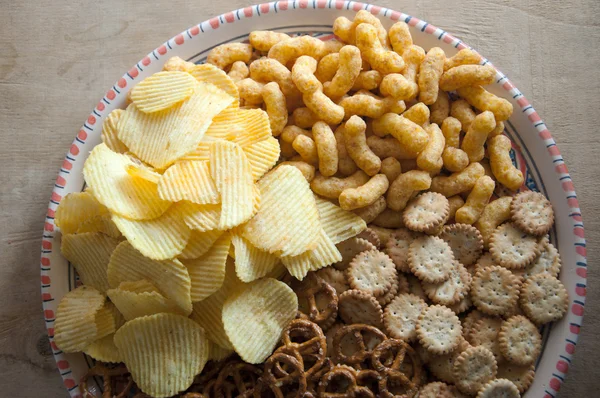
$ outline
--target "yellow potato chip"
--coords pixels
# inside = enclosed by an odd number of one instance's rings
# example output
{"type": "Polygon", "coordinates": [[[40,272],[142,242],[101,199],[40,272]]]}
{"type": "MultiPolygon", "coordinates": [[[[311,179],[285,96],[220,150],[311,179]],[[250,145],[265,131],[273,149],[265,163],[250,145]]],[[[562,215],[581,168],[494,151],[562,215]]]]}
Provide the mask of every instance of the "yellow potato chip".
{"type": "Polygon", "coordinates": [[[208,129],[206,133],[205,138],[223,139],[231,141],[236,143],[243,147],[268,139],[272,136],[268,114],[264,111],[260,109],[241,109],[227,108],[217,115],[208,129]]]}
{"type": "Polygon", "coordinates": [[[287,269],[282,262],[278,262],[274,267],[272,271],[268,273],[265,277],[267,278],[271,278],[279,280],[281,280],[287,275],[289,275],[287,269]]]}
{"type": "Polygon", "coordinates": [[[271,137],[266,140],[249,145],[243,148],[245,154],[252,168],[252,176],[255,181],[259,179],[267,172],[273,168],[277,162],[280,156],[280,147],[279,142],[275,137],[271,137]]]}
{"type": "Polygon", "coordinates": [[[101,216],[98,216],[83,222],[78,228],[76,232],[79,234],[89,232],[99,232],[109,236],[113,238],[120,238],[122,235],[112,220],[111,215],[108,213],[101,216]]]}
{"type": "Polygon", "coordinates": [[[118,122],[124,111],[123,109],[115,109],[110,112],[106,119],[103,123],[101,136],[102,142],[106,144],[108,148],[115,152],[120,153],[124,153],[128,152],[127,146],[120,141],[118,137],[118,133],[117,128],[118,122]]]}
{"type": "Polygon", "coordinates": [[[73,264],[83,284],[93,287],[104,294],[109,287],[107,273],[108,263],[113,252],[120,242],[116,239],[98,232],[88,232],[90,233],[72,234],[67,234],[62,237],[61,248],[61,252],[65,258],[73,264]]]}
{"type": "Polygon", "coordinates": [[[261,200],[260,209],[256,215],[241,228],[243,237],[258,248],[282,256],[296,256],[316,247],[320,229],[319,216],[313,195],[308,183],[299,170],[292,166],[285,165],[275,169],[263,177],[257,184],[261,193],[261,200]]]}
{"type": "Polygon", "coordinates": [[[125,323],[125,319],[114,304],[109,301],[107,301],[104,305],[105,307],[109,309],[113,316],[113,317],[115,324],[115,330],[117,330],[125,323]]]}
{"type": "Polygon", "coordinates": [[[302,281],[309,271],[315,271],[342,260],[342,255],[325,231],[322,228],[319,234],[319,239],[317,247],[298,256],[292,256],[282,257],[281,260],[291,275],[302,281]]]}
{"type": "Polygon", "coordinates": [[[234,100],[229,107],[234,109],[239,107],[239,92],[237,86],[229,76],[222,70],[210,64],[204,64],[200,65],[195,65],[188,70],[189,73],[200,82],[210,83],[229,94],[234,100]]]}
{"type": "Polygon", "coordinates": [[[190,319],[179,315],[163,313],[150,316],[137,318],[127,323],[115,333],[114,341],[132,377],[143,392],[154,397],[170,397],[188,388],[192,383],[195,376],[201,372],[208,358],[209,350],[209,344],[201,327],[190,319]]]}
{"type": "Polygon", "coordinates": [[[88,286],[82,286],[69,292],[61,299],[56,313],[56,317],[54,325],[54,341],[59,348],[65,353],[69,353],[81,351],[98,338],[98,328],[96,322],[96,313],[102,308],[105,301],[105,297],[100,291],[88,286]]]}
{"type": "Polygon", "coordinates": [[[89,192],[74,192],[66,195],[61,201],[55,213],[55,217],[54,221],[56,226],[60,228],[63,234],[68,234],[75,233],[81,225],[87,221],[103,215],[108,214],[108,209],[104,206],[89,192]]]}
{"type": "Polygon", "coordinates": [[[158,182],[158,194],[161,199],[167,200],[174,202],[185,200],[199,204],[215,204],[220,202],[220,195],[212,178],[207,161],[186,161],[176,163],[167,169],[158,182]]]}
{"type": "Polygon", "coordinates": [[[254,210],[253,202],[254,198],[252,172],[251,166],[242,149],[239,145],[226,141],[214,141],[210,148],[210,171],[217,188],[221,195],[221,216],[219,222],[218,229],[230,229],[245,222],[252,217],[254,210]]]}
{"type": "Polygon", "coordinates": [[[187,245],[178,257],[180,259],[188,260],[197,259],[207,253],[211,247],[223,233],[225,231],[217,230],[212,230],[203,232],[199,231],[192,231],[187,245]]]}
{"type": "Polygon", "coordinates": [[[153,170],[152,169],[141,164],[134,164],[136,163],[127,165],[126,169],[127,173],[133,177],[140,178],[153,183],[158,184],[161,178],[161,174],[153,170]]]}
{"type": "Polygon", "coordinates": [[[264,276],[271,272],[279,260],[275,255],[259,249],[255,247],[240,235],[235,233],[231,235],[234,248],[234,254],[236,274],[241,281],[246,282],[251,282],[264,276]]]}
{"type": "Polygon", "coordinates": [[[132,152],[143,161],[159,169],[165,168],[184,155],[193,150],[201,140],[213,117],[233,102],[233,98],[222,90],[209,83],[196,83],[195,91],[189,99],[166,110],[159,112],[147,114],[138,109],[134,103],[130,104],[119,120],[118,129],[118,135],[120,140],[127,145],[132,152]]]}
{"type": "Polygon", "coordinates": [[[161,295],[155,287],[153,291],[138,292],[122,289],[123,282],[117,289],[109,289],[107,293],[109,298],[123,315],[127,321],[140,317],[160,313],[173,313],[183,315],[187,315],[183,310],[172,301],[161,295]]]}
{"type": "Polygon", "coordinates": [[[217,344],[213,343],[214,342],[209,341],[209,351],[208,360],[218,361],[222,361],[230,356],[234,353],[234,350],[230,349],[223,348],[217,344]]]}
{"type": "Polygon", "coordinates": [[[222,233],[206,253],[202,257],[192,260],[184,261],[183,264],[187,267],[191,280],[191,297],[193,303],[204,299],[219,290],[223,283],[225,277],[226,267],[226,262],[231,242],[231,233],[222,233]]]}
{"type": "Polygon", "coordinates": [[[163,260],[173,258],[180,254],[186,246],[191,234],[191,230],[187,226],[183,219],[182,215],[179,211],[176,203],[167,211],[159,217],[151,220],[131,220],[113,213],[112,219],[121,232],[134,247],[147,257],[157,260],[163,260]]]}
{"type": "Polygon", "coordinates": [[[96,312],[95,320],[97,331],[96,339],[99,339],[116,332],[115,321],[112,310],[106,306],[106,304],[96,312]]]}
{"type": "Polygon", "coordinates": [[[128,165],[135,164],[128,156],[111,151],[106,145],[100,144],[93,149],[85,163],[83,172],[86,181],[96,199],[114,213],[132,219],[151,219],[159,216],[167,210],[171,203],[160,199],[157,192],[157,184],[131,176],[127,171],[128,165]]]}
{"type": "Polygon", "coordinates": [[[284,283],[273,279],[262,279],[244,286],[228,297],[224,304],[222,318],[225,330],[235,350],[244,361],[255,364],[263,362],[273,351],[281,336],[282,331],[295,316],[298,308],[298,298],[292,289],[284,283]]]}
{"type": "Polygon", "coordinates": [[[363,219],[352,212],[346,211],[340,207],[315,195],[315,199],[322,227],[334,244],[339,243],[357,235],[367,227],[363,219]]]}
{"type": "Polygon", "coordinates": [[[202,231],[209,231],[217,228],[218,226],[221,215],[221,204],[198,205],[185,201],[179,204],[179,209],[187,226],[193,230],[202,231]]]}
{"type": "Polygon", "coordinates": [[[95,341],[88,346],[82,351],[86,354],[98,361],[110,363],[117,363],[122,362],[122,358],[118,349],[114,343],[114,332],[104,337],[95,341]]]}
{"type": "Polygon", "coordinates": [[[209,139],[206,135],[199,144],[196,147],[196,148],[179,159],[178,162],[191,161],[209,161],[209,152],[210,146],[214,139],[209,139]]]}
{"type": "Polygon", "coordinates": [[[118,289],[122,290],[136,293],[153,292],[158,290],[149,280],[145,279],[141,279],[136,281],[126,281],[119,283],[118,289]]]}
{"type": "Polygon", "coordinates": [[[232,350],[233,348],[225,332],[222,319],[222,313],[224,302],[234,290],[241,288],[243,284],[237,277],[235,271],[233,261],[228,260],[226,264],[226,270],[224,279],[221,288],[202,301],[197,302],[193,304],[193,310],[190,318],[203,327],[209,340],[223,348],[232,350]]]}
{"type": "Polygon", "coordinates": [[[150,113],[161,111],[169,108],[187,99],[193,94],[196,87],[196,80],[189,73],[178,71],[163,71],[152,74],[133,87],[130,95],[133,102],[141,112],[150,113]]]}
{"type": "Polygon", "coordinates": [[[191,311],[191,299],[190,295],[191,283],[190,276],[187,269],[182,263],[177,260],[170,260],[160,261],[152,260],[144,256],[132,246],[129,242],[126,241],[119,244],[111,257],[108,268],[108,277],[109,285],[113,288],[118,288],[121,283],[127,281],[134,282],[142,279],[146,279],[154,285],[159,291],[163,295],[177,304],[187,316],[191,311]]]}

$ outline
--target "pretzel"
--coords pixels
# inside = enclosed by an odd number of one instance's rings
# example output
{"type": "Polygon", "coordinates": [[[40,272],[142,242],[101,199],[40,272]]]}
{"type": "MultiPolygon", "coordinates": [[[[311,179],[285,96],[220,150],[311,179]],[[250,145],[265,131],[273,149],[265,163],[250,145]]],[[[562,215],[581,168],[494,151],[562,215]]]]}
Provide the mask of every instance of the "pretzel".
{"type": "Polygon", "coordinates": [[[318,389],[318,396],[324,398],[359,398],[357,397],[366,398],[375,398],[375,395],[366,387],[359,386],[356,379],[357,375],[356,371],[352,367],[343,366],[336,366],[324,375],[321,379],[318,389]]]}
{"type": "Polygon", "coordinates": [[[307,389],[307,382],[306,375],[303,370],[303,364],[292,356],[281,352],[276,352],[266,360],[263,375],[259,380],[254,390],[253,397],[258,398],[264,396],[263,391],[269,390],[277,397],[289,396],[282,391],[283,387],[291,388],[297,385],[296,392],[298,397],[302,397],[307,389]],[[282,376],[275,376],[274,371],[277,367],[290,369],[291,371],[282,376]]]}
{"type": "Polygon", "coordinates": [[[300,309],[306,311],[310,320],[314,322],[322,328],[326,329],[332,325],[337,315],[338,307],[338,298],[335,289],[325,281],[314,274],[310,274],[303,282],[301,282],[298,289],[294,289],[300,302],[300,309]],[[327,297],[324,301],[326,304],[325,308],[321,308],[322,301],[317,302],[316,296],[318,295],[327,297]],[[304,303],[308,308],[302,308],[304,303]]]}
{"type": "Polygon", "coordinates": [[[414,397],[418,390],[418,386],[409,379],[401,372],[389,372],[391,373],[384,374],[379,381],[379,389],[380,393],[379,397],[384,398],[409,397],[414,397]]]}
{"type": "Polygon", "coordinates": [[[103,363],[98,362],[81,378],[79,386],[84,398],[94,398],[97,396],[89,392],[87,383],[89,378],[96,376],[101,376],[103,379],[103,391],[102,398],[126,398],[134,383],[127,368],[123,366],[111,369],[106,367],[103,363]],[[122,376],[129,376],[129,379],[125,388],[119,393],[113,393],[113,379],[122,376]]]}
{"type": "Polygon", "coordinates": [[[377,371],[384,374],[394,373],[398,372],[404,374],[409,381],[416,386],[420,384],[422,369],[417,354],[405,341],[398,339],[387,339],[378,345],[373,351],[371,358],[373,368],[377,371]]]}
{"type": "Polygon", "coordinates": [[[325,362],[327,349],[326,338],[322,330],[317,324],[305,319],[294,319],[283,332],[282,337],[283,346],[276,351],[288,352],[291,350],[296,351],[304,360],[304,356],[310,357],[312,366],[306,370],[307,361],[304,361],[306,377],[309,378],[319,371],[325,362]],[[301,342],[297,342],[300,338],[301,342]]]}
{"type": "Polygon", "coordinates": [[[214,392],[215,396],[223,396],[250,397],[254,390],[258,379],[262,374],[261,369],[256,366],[238,360],[234,360],[227,363],[219,373],[214,388],[214,392]],[[228,384],[227,388],[223,385],[228,384]],[[232,385],[234,388],[230,389],[232,385]]]}
{"type": "Polygon", "coordinates": [[[378,329],[372,326],[363,324],[354,324],[341,327],[336,333],[333,338],[333,357],[336,362],[351,365],[358,365],[365,361],[371,354],[376,345],[369,341],[365,341],[365,337],[371,335],[370,337],[380,342],[387,339],[386,335],[378,329]],[[343,353],[343,340],[348,336],[356,341],[355,347],[357,350],[351,354],[343,353]]]}

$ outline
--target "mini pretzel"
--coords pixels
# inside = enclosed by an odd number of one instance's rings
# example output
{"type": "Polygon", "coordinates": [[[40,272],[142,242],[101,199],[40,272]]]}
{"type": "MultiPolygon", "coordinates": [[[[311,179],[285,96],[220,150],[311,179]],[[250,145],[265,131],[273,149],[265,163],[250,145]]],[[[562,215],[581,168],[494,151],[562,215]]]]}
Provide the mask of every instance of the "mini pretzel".
{"type": "Polygon", "coordinates": [[[322,377],[318,389],[318,396],[324,398],[371,398],[375,398],[375,395],[366,387],[358,386],[356,378],[357,376],[356,371],[352,368],[343,365],[341,366],[336,366],[322,377]]]}
{"type": "Polygon", "coordinates": [[[421,369],[420,362],[416,353],[405,341],[398,339],[388,339],[379,344],[373,351],[371,358],[373,368],[381,373],[393,373],[398,372],[403,374],[412,384],[416,386],[420,383],[421,377],[421,369]]]}
{"type": "Polygon", "coordinates": [[[120,392],[115,392],[113,395],[113,378],[129,375],[129,373],[126,367],[122,366],[112,369],[108,368],[101,363],[97,363],[80,379],[80,390],[85,398],[95,397],[95,395],[91,394],[88,389],[87,384],[88,379],[95,376],[101,376],[103,380],[103,393],[102,398],[124,398],[128,396],[129,391],[133,385],[133,379],[129,376],[129,380],[125,388],[120,392]]]}
{"type": "Polygon", "coordinates": [[[363,324],[354,324],[341,327],[336,333],[333,338],[333,357],[337,362],[350,365],[359,365],[369,357],[376,346],[382,341],[387,339],[386,335],[378,329],[372,326],[363,324]],[[349,355],[346,353],[342,352],[342,341],[349,335],[355,342],[356,351],[349,355]],[[370,335],[375,338],[375,341],[379,340],[378,344],[373,344],[369,341],[365,341],[365,337],[370,335]]]}
{"type": "Polygon", "coordinates": [[[303,396],[307,389],[307,382],[306,375],[303,370],[303,365],[294,357],[281,352],[276,352],[266,360],[263,375],[259,380],[254,391],[254,397],[257,398],[264,396],[263,391],[269,390],[277,397],[285,397],[281,387],[288,387],[297,385],[297,396],[303,396]],[[282,368],[286,368],[291,370],[284,375],[279,377],[274,374],[275,367],[282,368]]]}
{"type": "Polygon", "coordinates": [[[410,380],[401,372],[389,372],[391,373],[384,374],[379,381],[379,387],[380,393],[379,397],[384,398],[409,397],[414,397],[418,391],[418,386],[410,380]]]}
{"type": "Polygon", "coordinates": [[[302,356],[310,356],[314,363],[309,369],[304,368],[307,377],[313,376],[316,372],[320,370],[325,361],[327,349],[326,337],[321,329],[317,324],[305,319],[294,319],[283,332],[282,337],[283,346],[289,350],[294,350],[302,356]]]}
{"type": "Polygon", "coordinates": [[[256,385],[258,379],[262,374],[261,369],[256,366],[236,360],[235,360],[228,363],[219,373],[214,388],[214,392],[216,396],[232,396],[249,397],[256,385]],[[231,391],[224,392],[230,388],[224,388],[224,383],[232,384],[235,388],[231,391]]]}
{"type": "Polygon", "coordinates": [[[312,274],[301,283],[299,288],[295,290],[300,301],[305,301],[307,308],[300,309],[306,311],[310,320],[314,322],[322,328],[326,329],[332,325],[337,315],[338,307],[338,298],[335,289],[322,279],[312,274]],[[323,300],[318,300],[317,296],[323,297],[323,300]],[[322,303],[325,303],[324,308],[322,303]]]}

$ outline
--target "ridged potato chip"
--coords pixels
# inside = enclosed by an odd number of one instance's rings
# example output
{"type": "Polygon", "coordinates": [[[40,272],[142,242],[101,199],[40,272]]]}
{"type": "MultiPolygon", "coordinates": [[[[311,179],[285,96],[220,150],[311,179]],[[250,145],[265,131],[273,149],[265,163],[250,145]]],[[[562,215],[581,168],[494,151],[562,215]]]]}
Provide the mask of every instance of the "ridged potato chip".
{"type": "Polygon", "coordinates": [[[355,236],[368,227],[363,219],[352,212],[347,211],[325,199],[315,196],[315,200],[317,206],[322,227],[333,243],[336,244],[355,236]]]}
{"type": "Polygon", "coordinates": [[[120,153],[124,153],[128,152],[127,146],[120,141],[118,137],[118,133],[117,128],[118,122],[124,111],[123,109],[115,109],[110,112],[106,119],[103,123],[101,136],[102,142],[106,144],[108,148],[115,152],[120,153]]]}
{"type": "Polygon", "coordinates": [[[148,258],[156,260],[164,260],[173,258],[180,254],[186,246],[190,237],[191,233],[178,209],[178,205],[174,204],[171,208],[158,218],[147,220],[132,220],[113,213],[112,219],[122,233],[133,246],[148,258]]]}
{"type": "Polygon", "coordinates": [[[218,361],[222,361],[230,356],[234,353],[234,349],[229,349],[223,348],[217,344],[213,343],[214,342],[209,341],[209,351],[208,360],[218,361]]]}
{"type": "Polygon", "coordinates": [[[221,216],[219,222],[218,228],[223,230],[232,228],[245,222],[253,215],[254,211],[253,201],[254,199],[252,172],[251,166],[241,147],[237,144],[226,141],[214,141],[210,148],[210,171],[217,188],[221,195],[221,216]]]}
{"type": "Polygon", "coordinates": [[[309,271],[315,271],[342,260],[342,256],[339,250],[327,234],[323,228],[319,233],[319,238],[317,247],[298,256],[288,256],[281,257],[281,260],[291,275],[302,281],[309,271]]]}
{"type": "Polygon", "coordinates": [[[201,231],[209,231],[217,228],[218,226],[221,215],[221,204],[217,204],[199,205],[184,201],[179,205],[179,209],[187,226],[194,230],[201,231]]]}
{"type": "Polygon", "coordinates": [[[208,358],[209,350],[209,343],[202,328],[190,319],[179,315],[164,313],[138,318],[128,322],[115,333],[114,342],[121,354],[124,362],[136,383],[142,391],[154,397],[170,397],[188,388],[192,383],[195,376],[201,372],[208,358]]]}
{"type": "Polygon", "coordinates": [[[113,238],[120,238],[122,235],[112,220],[111,215],[108,213],[101,216],[98,216],[83,222],[84,223],[80,224],[76,232],[78,234],[89,232],[99,232],[109,236],[113,238]]]}
{"type": "Polygon", "coordinates": [[[95,198],[113,212],[121,216],[136,220],[156,218],[165,212],[172,203],[160,199],[157,192],[157,185],[144,179],[131,176],[127,171],[127,166],[135,164],[128,156],[111,151],[105,144],[100,144],[93,149],[85,163],[83,172],[85,180],[92,191],[95,198]]]}
{"type": "Polygon", "coordinates": [[[313,194],[308,183],[300,171],[296,167],[284,165],[275,169],[263,177],[257,184],[261,193],[261,200],[260,209],[256,215],[241,228],[243,237],[258,248],[282,256],[296,256],[316,247],[320,228],[319,217],[313,194]]]}
{"type": "Polygon", "coordinates": [[[275,166],[280,156],[280,147],[279,142],[275,137],[271,137],[266,140],[252,144],[243,148],[243,150],[252,168],[252,176],[255,181],[259,180],[263,175],[275,166]]]}
{"type": "Polygon", "coordinates": [[[112,313],[115,324],[115,330],[117,330],[126,323],[125,319],[114,304],[110,302],[107,302],[103,305],[112,313]]]}
{"type": "Polygon", "coordinates": [[[133,177],[141,178],[145,180],[153,183],[158,184],[161,178],[161,174],[148,167],[147,167],[142,164],[138,164],[134,163],[135,164],[129,164],[126,169],[127,173],[133,177]]]}
{"type": "Polygon", "coordinates": [[[187,71],[198,81],[212,84],[225,92],[233,98],[233,102],[228,106],[232,109],[239,108],[239,92],[237,86],[229,76],[222,70],[211,64],[204,64],[200,65],[195,65],[187,71]]]}
{"type": "Polygon", "coordinates": [[[197,259],[207,253],[212,246],[223,233],[225,231],[217,230],[204,231],[206,232],[196,231],[192,231],[187,245],[178,257],[179,259],[188,260],[197,259]]]}
{"type": "Polygon", "coordinates": [[[82,286],[69,292],[61,299],[56,313],[56,317],[54,325],[54,342],[63,352],[70,353],[84,350],[87,346],[97,339],[98,331],[97,325],[95,321],[96,313],[103,307],[105,300],[105,296],[99,291],[91,287],[86,286],[82,286]]]}
{"type": "Polygon", "coordinates": [[[160,313],[173,313],[186,316],[187,314],[173,301],[168,299],[158,292],[156,288],[152,291],[148,291],[138,292],[124,289],[120,286],[127,282],[122,282],[117,289],[109,289],[107,293],[110,299],[121,313],[127,321],[140,317],[160,313]]]}
{"type": "Polygon", "coordinates": [[[146,113],[151,113],[161,111],[169,108],[187,99],[193,94],[196,87],[196,80],[189,73],[178,71],[162,71],[153,74],[135,85],[131,92],[131,99],[138,109],[146,113]]]}
{"type": "Polygon", "coordinates": [[[179,159],[178,161],[209,161],[209,152],[210,144],[216,139],[212,139],[212,137],[204,136],[201,142],[199,142],[196,148],[179,159]]]}
{"type": "Polygon", "coordinates": [[[107,307],[106,302],[105,305],[97,311],[95,316],[95,320],[97,331],[96,339],[99,339],[111,334],[113,334],[116,330],[115,324],[115,320],[111,309],[107,307]]]}
{"type": "Polygon", "coordinates": [[[111,255],[120,242],[116,239],[98,232],[88,232],[90,233],[71,234],[63,235],[61,245],[61,252],[65,258],[73,264],[83,284],[93,287],[104,294],[109,287],[107,275],[107,270],[111,255]]]}
{"type": "Polygon", "coordinates": [[[125,291],[133,292],[138,293],[158,291],[158,290],[149,280],[145,279],[141,279],[136,281],[124,281],[119,284],[118,289],[125,291]]]}
{"type": "Polygon", "coordinates": [[[158,261],[147,258],[134,248],[129,242],[125,241],[116,248],[111,257],[108,268],[108,279],[109,283],[112,288],[118,288],[121,283],[127,281],[134,282],[143,279],[147,279],[158,289],[161,294],[175,302],[183,311],[187,316],[191,311],[191,299],[190,295],[191,281],[187,268],[183,264],[177,260],[172,260],[158,261]]]}
{"type": "Polygon", "coordinates": [[[233,350],[233,346],[229,340],[225,331],[222,319],[222,314],[224,302],[234,290],[242,288],[243,284],[236,276],[233,260],[227,259],[225,276],[221,288],[202,301],[193,304],[193,310],[190,318],[203,327],[209,340],[223,348],[233,350]]]}
{"type": "Polygon", "coordinates": [[[211,295],[221,288],[225,277],[227,257],[231,243],[231,234],[228,232],[217,231],[221,233],[210,249],[201,257],[194,260],[183,261],[183,264],[187,267],[191,280],[191,296],[192,302],[200,301],[211,295]]]}
{"type": "Polygon", "coordinates": [[[259,249],[254,246],[244,238],[236,233],[232,234],[232,241],[234,248],[235,267],[236,273],[239,279],[244,282],[251,282],[264,276],[271,272],[279,260],[275,255],[259,249]]]}
{"type": "Polygon", "coordinates": [[[231,141],[236,143],[243,147],[265,140],[272,136],[269,119],[267,113],[260,109],[238,109],[228,108],[223,111],[214,118],[206,133],[205,138],[223,139],[231,141]]]}
{"type": "Polygon", "coordinates": [[[97,200],[91,193],[87,192],[75,192],[67,194],[61,201],[55,213],[55,217],[54,221],[56,226],[60,228],[63,234],[68,234],[75,233],[82,224],[92,219],[108,214],[108,209],[97,200]]]}
{"type": "Polygon", "coordinates": [[[295,316],[298,308],[298,298],[292,289],[284,283],[273,279],[262,279],[244,286],[228,297],[224,304],[222,318],[225,330],[229,339],[237,352],[244,361],[255,364],[263,362],[272,352],[279,340],[283,330],[295,316]]]}
{"type": "Polygon", "coordinates": [[[110,363],[118,363],[123,361],[122,357],[118,349],[114,343],[114,332],[104,337],[95,341],[88,346],[82,351],[86,354],[98,361],[110,363]]]}
{"type": "Polygon", "coordinates": [[[178,162],[168,168],[158,182],[158,194],[161,199],[167,200],[173,202],[184,200],[199,204],[215,204],[220,202],[220,195],[212,178],[207,161],[186,161],[184,162],[178,162]]]}
{"type": "Polygon", "coordinates": [[[213,117],[232,103],[234,99],[224,91],[209,83],[196,83],[195,91],[189,99],[166,110],[159,112],[147,114],[143,112],[133,103],[129,105],[120,119],[117,127],[119,139],[140,159],[156,168],[161,169],[165,168],[184,155],[193,150],[201,140],[213,117]]]}

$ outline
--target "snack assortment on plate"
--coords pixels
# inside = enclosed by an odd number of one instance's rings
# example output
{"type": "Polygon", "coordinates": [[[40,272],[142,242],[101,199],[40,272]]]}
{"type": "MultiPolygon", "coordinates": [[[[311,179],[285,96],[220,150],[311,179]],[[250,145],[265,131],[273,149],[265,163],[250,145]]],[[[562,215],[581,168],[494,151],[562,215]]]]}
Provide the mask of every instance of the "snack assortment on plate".
{"type": "Polygon", "coordinates": [[[523,176],[510,160],[511,142],[502,132],[513,106],[482,87],[495,81],[495,68],[480,64],[480,56],[467,48],[449,59],[439,47],[427,51],[413,43],[406,23],[398,22],[387,31],[368,11],[359,11],[352,22],[342,16],[334,21],[335,40],[325,42],[310,36],[291,37],[280,32],[252,31],[249,44],[232,43],[213,48],[203,66],[171,58],[161,71],[141,81],[131,92],[126,110],[114,110],[103,124],[102,143],[92,151],[83,168],[87,190],[65,196],[56,213],[56,224],[62,229],[62,254],[73,264],[83,285],[68,293],[58,305],[54,341],[63,352],[84,352],[100,362],[86,376],[103,375],[108,395],[125,396],[136,389],[138,396],[243,397],[387,397],[518,396],[530,387],[542,343],[539,326],[562,318],[567,308],[568,294],[558,278],[561,258],[547,236],[555,221],[551,203],[539,192],[521,191],[523,176]]]}

